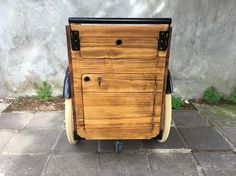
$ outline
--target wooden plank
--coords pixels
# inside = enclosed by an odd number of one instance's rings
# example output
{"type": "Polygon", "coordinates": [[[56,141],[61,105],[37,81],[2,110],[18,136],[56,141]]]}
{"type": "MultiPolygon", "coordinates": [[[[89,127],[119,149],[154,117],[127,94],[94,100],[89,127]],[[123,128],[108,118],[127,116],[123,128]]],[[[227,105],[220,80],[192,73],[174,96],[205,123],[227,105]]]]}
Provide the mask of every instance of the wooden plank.
{"type": "Polygon", "coordinates": [[[79,25],[73,24],[75,25],[71,25],[71,29],[80,32],[80,36],[83,37],[130,37],[156,37],[158,40],[159,36],[160,35],[158,35],[160,31],[166,31],[169,29],[169,25],[165,24],[151,25],[143,25],[141,26],[135,25],[131,26],[127,25],[120,26],[122,25],[117,26],[113,25],[114,26],[108,25],[83,25],[79,25]]]}
{"type": "Polygon", "coordinates": [[[148,59],[152,59],[157,57],[157,43],[158,43],[156,38],[125,38],[123,37],[117,38],[105,37],[107,38],[97,37],[81,37],[80,40],[81,51],[80,52],[82,58],[112,58],[114,59],[118,58],[127,59],[143,58],[148,59]]]}
{"type": "Polygon", "coordinates": [[[79,79],[81,79],[81,75],[85,73],[124,73],[128,74],[129,73],[138,73],[145,74],[147,73],[156,74],[158,80],[159,79],[165,79],[162,77],[162,73],[164,73],[165,69],[165,58],[159,58],[151,60],[135,59],[83,59],[78,55],[80,54],[75,54],[74,57],[74,64],[76,69],[72,71],[80,74],[75,74],[73,75],[79,79]]]}
{"type": "Polygon", "coordinates": [[[102,92],[100,93],[84,93],[83,95],[84,105],[93,106],[93,105],[98,106],[104,106],[108,105],[117,106],[125,106],[123,105],[132,106],[137,106],[135,105],[145,106],[143,105],[151,106],[153,102],[152,101],[154,94],[152,93],[106,93],[102,92]]]}
{"type": "Polygon", "coordinates": [[[102,92],[106,93],[113,92],[154,92],[155,80],[155,75],[151,74],[84,74],[82,75],[83,93],[90,92],[102,92]],[[99,78],[101,79],[99,84],[99,78]]]}
{"type": "Polygon", "coordinates": [[[111,132],[114,128],[125,129],[136,129],[137,131],[141,128],[149,128],[151,132],[151,126],[152,128],[151,122],[152,124],[152,120],[150,117],[146,116],[142,117],[141,117],[130,119],[125,118],[121,119],[118,118],[114,119],[93,119],[86,119],[85,125],[85,129],[92,128],[98,128],[96,129],[103,128],[110,128],[111,132]]]}
{"type": "Polygon", "coordinates": [[[124,140],[133,139],[150,139],[153,137],[151,132],[150,131],[150,127],[147,129],[141,129],[138,131],[135,129],[115,129],[111,130],[110,128],[108,129],[86,129],[86,139],[92,139],[109,140],[115,140],[120,139],[124,140]]]}

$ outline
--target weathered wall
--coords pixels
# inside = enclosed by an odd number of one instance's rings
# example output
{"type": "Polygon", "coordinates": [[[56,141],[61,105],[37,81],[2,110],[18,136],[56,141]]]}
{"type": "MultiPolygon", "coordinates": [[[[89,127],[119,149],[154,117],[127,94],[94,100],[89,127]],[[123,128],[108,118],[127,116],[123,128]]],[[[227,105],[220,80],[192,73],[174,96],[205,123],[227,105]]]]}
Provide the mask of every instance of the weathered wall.
{"type": "Polygon", "coordinates": [[[64,72],[67,65],[67,56],[65,34],[64,27],[69,16],[112,17],[171,17],[173,20],[173,32],[170,63],[170,68],[174,79],[175,93],[187,98],[194,97],[200,97],[204,89],[209,86],[213,85],[225,93],[229,93],[229,91],[236,87],[236,0],[177,0],[173,1],[169,0],[116,0],[112,1],[108,0],[64,0],[60,1],[50,0],[12,0],[6,1],[0,0],[0,96],[7,96],[30,95],[36,92],[32,89],[32,83],[46,80],[53,85],[54,94],[61,94],[64,72]]]}

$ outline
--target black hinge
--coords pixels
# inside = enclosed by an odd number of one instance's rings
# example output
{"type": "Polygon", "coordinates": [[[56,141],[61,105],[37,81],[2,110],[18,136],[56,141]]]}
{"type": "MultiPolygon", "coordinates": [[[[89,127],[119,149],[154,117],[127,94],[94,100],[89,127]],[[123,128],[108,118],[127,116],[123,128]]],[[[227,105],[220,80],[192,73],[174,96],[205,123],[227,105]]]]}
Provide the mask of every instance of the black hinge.
{"type": "Polygon", "coordinates": [[[78,51],[79,49],[80,51],[80,44],[79,31],[71,31],[71,42],[72,50],[78,51]]]}
{"type": "Polygon", "coordinates": [[[166,51],[168,47],[169,32],[170,31],[160,31],[159,35],[158,48],[159,51],[166,51]]]}

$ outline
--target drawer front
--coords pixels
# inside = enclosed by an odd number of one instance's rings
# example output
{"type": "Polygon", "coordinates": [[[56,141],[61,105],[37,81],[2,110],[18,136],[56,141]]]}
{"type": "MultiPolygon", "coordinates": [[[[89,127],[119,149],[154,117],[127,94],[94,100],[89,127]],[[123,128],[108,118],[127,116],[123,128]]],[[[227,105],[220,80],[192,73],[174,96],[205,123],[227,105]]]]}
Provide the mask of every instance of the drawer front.
{"type": "Polygon", "coordinates": [[[130,38],[125,38],[119,37],[121,38],[105,37],[81,37],[80,42],[80,54],[82,58],[98,58],[102,59],[107,58],[111,58],[136,59],[140,58],[147,59],[153,59],[157,57],[157,49],[158,43],[157,38],[134,38],[136,37],[130,38]]]}

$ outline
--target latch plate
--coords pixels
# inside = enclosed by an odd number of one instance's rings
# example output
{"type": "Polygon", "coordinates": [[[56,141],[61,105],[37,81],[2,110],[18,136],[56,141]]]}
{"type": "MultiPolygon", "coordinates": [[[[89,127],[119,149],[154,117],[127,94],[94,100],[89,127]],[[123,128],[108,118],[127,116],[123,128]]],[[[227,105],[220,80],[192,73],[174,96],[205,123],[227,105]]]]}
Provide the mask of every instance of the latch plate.
{"type": "Polygon", "coordinates": [[[79,31],[71,31],[71,42],[72,50],[76,51],[80,50],[80,44],[79,31]]]}
{"type": "Polygon", "coordinates": [[[166,51],[168,47],[169,33],[169,31],[160,31],[159,34],[158,49],[160,51],[166,51]]]}

